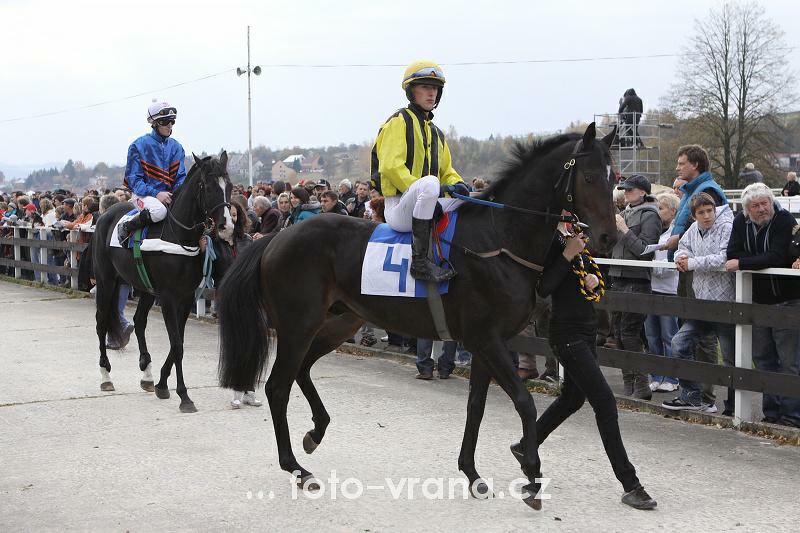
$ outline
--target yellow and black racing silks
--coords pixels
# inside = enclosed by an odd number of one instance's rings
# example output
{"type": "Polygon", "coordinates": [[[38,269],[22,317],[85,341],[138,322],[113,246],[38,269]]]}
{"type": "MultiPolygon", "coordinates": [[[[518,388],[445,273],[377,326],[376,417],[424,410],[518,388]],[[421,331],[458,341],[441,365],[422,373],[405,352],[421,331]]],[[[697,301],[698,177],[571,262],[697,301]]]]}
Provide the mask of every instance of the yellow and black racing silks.
{"type": "Polygon", "coordinates": [[[434,114],[428,113],[427,119],[423,110],[413,103],[392,115],[381,127],[372,150],[371,177],[374,186],[386,197],[404,193],[411,184],[422,177],[429,175],[436,175],[442,185],[452,185],[463,181],[452,165],[450,152],[443,134],[440,129],[431,122],[434,114]]]}

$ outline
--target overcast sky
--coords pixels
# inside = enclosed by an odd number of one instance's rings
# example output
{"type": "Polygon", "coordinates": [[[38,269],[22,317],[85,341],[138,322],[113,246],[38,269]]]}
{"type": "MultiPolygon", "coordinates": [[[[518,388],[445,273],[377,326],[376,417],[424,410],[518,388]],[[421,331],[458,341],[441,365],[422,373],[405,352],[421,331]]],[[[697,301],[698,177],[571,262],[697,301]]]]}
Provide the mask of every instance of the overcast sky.
{"type": "MultiPolygon", "coordinates": [[[[622,91],[634,86],[648,107],[656,105],[674,80],[682,78],[676,57],[631,60],[460,66],[453,63],[672,54],[692,35],[694,18],[704,18],[717,1],[677,0],[655,2],[551,0],[452,1],[442,0],[236,1],[168,1],[0,0],[0,162],[8,166],[77,160],[123,164],[130,141],[149,130],[145,112],[152,98],[169,101],[179,109],[174,135],[189,152],[247,149],[247,82],[231,71],[246,64],[246,25],[251,25],[251,63],[264,65],[263,75],[253,78],[253,143],[279,147],[359,143],[373,139],[380,122],[406,102],[400,84],[404,67],[286,68],[277,64],[374,64],[404,65],[418,58],[431,58],[443,64],[448,84],[435,120],[443,130],[453,125],[460,134],[484,139],[490,135],[552,132],[575,120],[591,120],[595,113],[615,112],[622,91]],[[223,71],[222,75],[172,88],[159,89],[223,71]],[[63,110],[72,110],[46,117],[7,120],[63,110]],[[82,111],[73,109],[110,101],[82,111]]],[[[800,31],[788,35],[789,23],[800,16],[797,0],[771,0],[765,3],[768,16],[784,24],[791,68],[800,67],[800,31]]]]}

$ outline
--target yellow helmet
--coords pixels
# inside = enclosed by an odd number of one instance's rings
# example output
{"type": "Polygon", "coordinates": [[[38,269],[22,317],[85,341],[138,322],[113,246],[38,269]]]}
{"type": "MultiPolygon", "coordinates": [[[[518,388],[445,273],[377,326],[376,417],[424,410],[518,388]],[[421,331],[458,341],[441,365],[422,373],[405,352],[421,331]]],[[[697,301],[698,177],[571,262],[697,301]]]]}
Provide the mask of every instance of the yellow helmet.
{"type": "Polygon", "coordinates": [[[412,63],[405,69],[402,85],[403,90],[407,90],[411,84],[420,82],[443,87],[446,80],[443,72],[440,66],[434,62],[427,60],[421,60],[412,63]]]}

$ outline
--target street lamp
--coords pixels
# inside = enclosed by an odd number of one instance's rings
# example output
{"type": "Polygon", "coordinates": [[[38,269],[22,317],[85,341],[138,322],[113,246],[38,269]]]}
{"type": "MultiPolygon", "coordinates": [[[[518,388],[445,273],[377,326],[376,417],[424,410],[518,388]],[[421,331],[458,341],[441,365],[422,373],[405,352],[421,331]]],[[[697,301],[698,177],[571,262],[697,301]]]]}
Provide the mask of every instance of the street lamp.
{"type": "Polygon", "coordinates": [[[261,66],[256,66],[251,69],[250,58],[250,27],[248,24],[247,31],[247,69],[237,68],[236,72],[238,77],[246,73],[247,74],[248,88],[248,170],[249,184],[252,188],[253,182],[252,146],[252,133],[251,110],[251,74],[260,75],[262,71],[261,66]]]}

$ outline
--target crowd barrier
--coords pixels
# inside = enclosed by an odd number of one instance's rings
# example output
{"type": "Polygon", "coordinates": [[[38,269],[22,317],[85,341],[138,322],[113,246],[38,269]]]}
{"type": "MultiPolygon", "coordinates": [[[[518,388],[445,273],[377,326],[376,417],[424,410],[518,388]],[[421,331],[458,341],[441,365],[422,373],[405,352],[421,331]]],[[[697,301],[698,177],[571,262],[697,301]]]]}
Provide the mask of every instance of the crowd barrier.
{"type": "Polygon", "coordinates": [[[49,227],[32,227],[28,225],[19,224],[12,226],[4,226],[3,229],[10,230],[10,234],[4,238],[0,239],[0,248],[7,246],[13,247],[13,259],[0,257],[0,265],[14,268],[14,277],[18,279],[23,277],[22,270],[34,271],[34,280],[46,282],[48,273],[69,276],[71,289],[78,289],[78,255],[87,248],[88,244],[78,242],[80,234],[93,232],[92,228],[68,231],[49,227]],[[55,250],[62,250],[69,255],[69,267],[48,264],[48,260],[55,250]],[[30,261],[23,260],[22,248],[28,248],[30,261]],[[54,240],[54,233],[65,233],[65,240],[54,240]]]}
{"type": "MultiPolygon", "coordinates": [[[[602,347],[597,350],[602,366],[635,370],[645,373],[673,376],[736,389],[735,424],[754,421],[756,414],[752,409],[754,394],[767,393],[800,397],[800,376],[770,372],[753,369],[752,356],[752,326],[777,327],[800,327],[800,307],[782,307],[752,303],[752,275],[757,274],[769,274],[783,276],[800,276],[800,270],[784,268],[772,268],[760,271],[736,271],[736,291],[735,302],[709,301],[670,296],[608,292],[596,307],[610,311],[621,311],[652,314],[655,309],[661,315],[676,316],[683,319],[693,319],[736,324],[735,349],[735,368],[725,366],[602,347]]],[[[48,272],[70,276],[72,289],[76,289],[78,272],[76,255],[88,246],[77,242],[81,231],[71,230],[67,242],[48,240],[49,228],[14,227],[13,236],[2,240],[0,244],[14,246],[14,260],[0,259],[0,264],[15,267],[15,277],[21,278],[23,269],[32,270],[42,282],[48,272]],[[52,250],[66,250],[70,255],[70,267],[47,265],[47,258],[52,250]],[[36,261],[21,261],[23,247],[45,252],[31,255],[38,257],[36,261]],[[35,236],[22,236],[23,232],[33,232],[35,236]]],[[[541,355],[550,355],[550,348],[546,338],[518,336],[507,341],[509,348],[516,351],[541,355]]],[[[674,263],[652,261],[597,259],[598,264],[648,268],[676,268],[674,263]]],[[[215,294],[214,289],[204,289],[197,301],[196,311],[198,316],[206,316],[208,308],[206,301],[213,301],[215,294]]]]}

